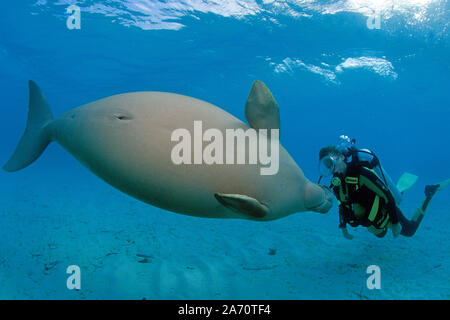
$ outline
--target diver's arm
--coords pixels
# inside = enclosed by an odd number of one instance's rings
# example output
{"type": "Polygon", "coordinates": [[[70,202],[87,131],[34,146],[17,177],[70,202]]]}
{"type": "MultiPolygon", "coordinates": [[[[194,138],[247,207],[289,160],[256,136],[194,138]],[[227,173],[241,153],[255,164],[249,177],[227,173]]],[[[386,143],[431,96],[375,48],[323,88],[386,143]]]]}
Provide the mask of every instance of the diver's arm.
{"type": "Polygon", "coordinates": [[[394,238],[396,238],[400,235],[401,229],[401,227],[399,223],[389,223],[388,228],[391,229],[392,233],[394,238]]]}

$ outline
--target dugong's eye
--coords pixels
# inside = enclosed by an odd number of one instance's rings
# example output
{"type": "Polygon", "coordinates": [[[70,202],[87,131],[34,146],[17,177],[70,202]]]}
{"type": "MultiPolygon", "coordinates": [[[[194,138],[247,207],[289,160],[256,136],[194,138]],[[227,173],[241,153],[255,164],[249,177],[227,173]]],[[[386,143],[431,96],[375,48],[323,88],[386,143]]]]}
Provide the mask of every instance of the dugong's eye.
{"type": "Polygon", "coordinates": [[[132,118],[132,116],[128,114],[119,113],[115,113],[117,114],[114,114],[114,117],[119,120],[131,120],[132,118]]]}

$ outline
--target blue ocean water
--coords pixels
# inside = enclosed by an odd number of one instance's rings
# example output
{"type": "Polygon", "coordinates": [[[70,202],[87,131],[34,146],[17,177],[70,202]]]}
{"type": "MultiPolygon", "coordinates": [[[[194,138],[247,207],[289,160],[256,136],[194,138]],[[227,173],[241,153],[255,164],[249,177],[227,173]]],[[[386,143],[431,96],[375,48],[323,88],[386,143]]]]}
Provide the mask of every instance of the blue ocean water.
{"type": "MultiPolygon", "coordinates": [[[[423,187],[450,178],[449,92],[450,72],[449,2],[432,0],[374,1],[231,0],[227,1],[126,0],[102,1],[8,1],[0,4],[0,90],[2,117],[0,155],[4,163],[9,158],[24,130],[27,113],[29,79],[36,81],[44,92],[55,116],[77,106],[115,94],[136,91],[167,91],[195,97],[219,106],[244,121],[244,105],[253,81],[261,80],[269,87],[280,107],[282,143],[312,182],[319,177],[317,161],[320,148],[336,142],[339,135],[346,134],[356,139],[359,146],[374,150],[394,181],[405,171],[419,175],[418,183],[405,197],[402,209],[409,218],[423,199],[423,187]],[[69,29],[65,23],[70,14],[65,11],[73,3],[81,9],[81,29],[69,29]]],[[[29,167],[14,173],[1,172],[0,235],[0,298],[7,299],[314,299],[448,299],[450,295],[449,222],[450,188],[440,191],[434,198],[419,230],[413,238],[376,238],[363,228],[350,230],[356,237],[351,241],[344,239],[339,230],[336,204],[327,215],[301,213],[271,222],[260,223],[242,220],[208,220],[175,214],[145,204],[127,196],[98,179],[59,146],[52,143],[40,158],[29,167]],[[66,267],[77,264],[82,271],[82,289],[68,290],[66,267]],[[382,289],[368,290],[366,267],[378,264],[382,275],[382,289]]]]}

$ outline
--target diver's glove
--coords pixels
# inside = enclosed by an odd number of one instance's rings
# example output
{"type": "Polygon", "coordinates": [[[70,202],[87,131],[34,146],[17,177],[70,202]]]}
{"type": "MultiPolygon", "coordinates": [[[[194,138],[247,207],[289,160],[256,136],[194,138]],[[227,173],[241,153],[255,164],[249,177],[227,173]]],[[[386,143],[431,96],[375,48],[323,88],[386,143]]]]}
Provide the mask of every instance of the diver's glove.
{"type": "Polygon", "coordinates": [[[351,240],[355,237],[349,233],[346,227],[342,227],[344,228],[341,228],[344,238],[351,240]]]}

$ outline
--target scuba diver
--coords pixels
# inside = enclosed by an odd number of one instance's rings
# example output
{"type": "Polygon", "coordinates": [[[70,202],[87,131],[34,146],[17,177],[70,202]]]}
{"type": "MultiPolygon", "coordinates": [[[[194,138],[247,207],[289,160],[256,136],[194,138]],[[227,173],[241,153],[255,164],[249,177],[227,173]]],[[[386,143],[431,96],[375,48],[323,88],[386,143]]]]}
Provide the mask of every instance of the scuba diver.
{"type": "Polygon", "coordinates": [[[402,195],[414,185],[419,177],[406,172],[402,175],[396,186],[381,165],[377,156],[369,150],[356,148],[354,139],[350,140],[347,136],[341,136],[339,144],[322,148],[319,153],[319,169],[321,176],[318,183],[324,177],[331,177],[331,187],[338,201],[340,222],[339,226],[345,238],[352,239],[347,229],[347,224],[356,227],[360,225],[367,227],[369,231],[380,238],[385,236],[390,228],[395,239],[399,234],[408,237],[413,236],[418,228],[425,214],[427,208],[436,191],[440,190],[450,183],[450,179],[435,185],[426,185],[425,190],[425,198],[410,221],[406,218],[398,207],[402,199],[402,195]]]}

